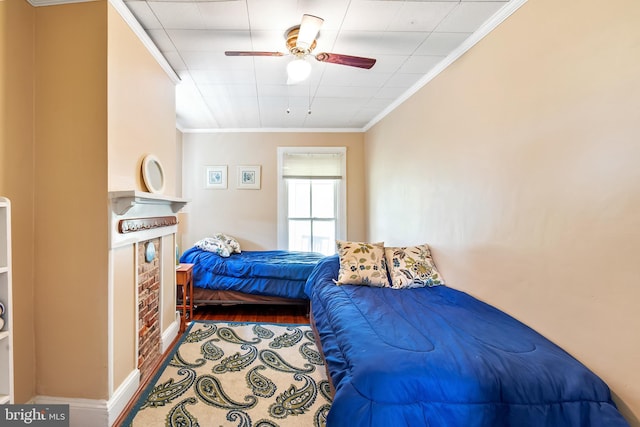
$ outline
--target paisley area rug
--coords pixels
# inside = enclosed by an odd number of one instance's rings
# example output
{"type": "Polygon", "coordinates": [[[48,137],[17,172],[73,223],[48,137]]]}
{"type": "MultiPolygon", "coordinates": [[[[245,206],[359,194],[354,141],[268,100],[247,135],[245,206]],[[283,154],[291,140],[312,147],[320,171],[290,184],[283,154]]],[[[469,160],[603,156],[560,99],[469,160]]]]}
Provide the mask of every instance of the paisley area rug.
{"type": "Polygon", "coordinates": [[[286,325],[255,323],[238,323],[193,321],[178,344],[124,421],[123,426],[169,426],[192,427],[229,426],[246,427],[323,426],[331,403],[330,390],[322,357],[315,344],[310,325],[286,325]]]}

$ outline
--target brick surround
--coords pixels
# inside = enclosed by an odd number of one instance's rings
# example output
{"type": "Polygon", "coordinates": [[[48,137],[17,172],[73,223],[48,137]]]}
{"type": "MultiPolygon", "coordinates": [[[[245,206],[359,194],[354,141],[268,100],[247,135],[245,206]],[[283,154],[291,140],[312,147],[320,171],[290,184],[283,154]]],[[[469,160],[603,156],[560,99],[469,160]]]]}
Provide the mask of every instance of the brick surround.
{"type": "Polygon", "coordinates": [[[152,373],[152,368],[161,356],[161,328],[159,323],[160,289],[161,282],[160,275],[160,239],[158,238],[138,243],[137,259],[138,263],[138,369],[140,370],[141,378],[145,378],[152,373]],[[147,242],[153,242],[156,249],[156,257],[150,262],[145,261],[145,250],[147,242]]]}

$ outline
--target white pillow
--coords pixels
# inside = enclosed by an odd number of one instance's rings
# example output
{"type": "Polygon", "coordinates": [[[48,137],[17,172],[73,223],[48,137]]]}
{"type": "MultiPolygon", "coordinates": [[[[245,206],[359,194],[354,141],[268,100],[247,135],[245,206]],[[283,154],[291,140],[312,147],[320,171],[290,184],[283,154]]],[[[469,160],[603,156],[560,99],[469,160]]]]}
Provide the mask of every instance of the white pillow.
{"type": "Polygon", "coordinates": [[[212,252],[217,254],[222,257],[229,257],[233,251],[223,240],[217,238],[207,237],[195,243],[194,246],[199,248],[202,250],[212,252]]]}

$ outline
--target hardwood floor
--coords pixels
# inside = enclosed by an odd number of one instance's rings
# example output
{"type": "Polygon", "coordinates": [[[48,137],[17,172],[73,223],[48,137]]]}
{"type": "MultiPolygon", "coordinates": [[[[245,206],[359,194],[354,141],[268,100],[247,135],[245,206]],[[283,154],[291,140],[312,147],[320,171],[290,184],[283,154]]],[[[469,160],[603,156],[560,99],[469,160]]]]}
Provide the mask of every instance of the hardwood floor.
{"type": "MultiPolygon", "coordinates": [[[[295,324],[304,324],[309,323],[308,311],[307,307],[299,305],[232,305],[228,306],[203,306],[195,308],[193,314],[193,320],[200,320],[229,321],[238,322],[255,322],[272,323],[295,324]]],[[[124,419],[150,381],[155,375],[155,371],[161,367],[161,363],[177,343],[181,333],[176,339],[172,345],[158,362],[153,374],[148,375],[147,378],[142,379],[142,383],[134,397],[127,406],[113,426],[116,427],[121,427],[124,419]]]]}

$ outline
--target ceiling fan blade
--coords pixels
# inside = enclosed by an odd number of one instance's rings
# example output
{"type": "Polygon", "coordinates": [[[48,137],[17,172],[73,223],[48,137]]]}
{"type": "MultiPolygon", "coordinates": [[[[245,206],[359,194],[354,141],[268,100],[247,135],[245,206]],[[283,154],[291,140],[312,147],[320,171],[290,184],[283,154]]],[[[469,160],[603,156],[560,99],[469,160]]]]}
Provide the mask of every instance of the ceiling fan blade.
{"type": "Polygon", "coordinates": [[[225,51],[225,55],[228,56],[284,56],[284,53],[280,52],[276,52],[256,51],[225,51]]]}
{"type": "Polygon", "coordinates": [[[328,53],[323,52],[316,55],[315,57],[318,61],[350,66],[359,68],[370,69],[376,63],[376,59],[361,57],[340,54],[328,53]]]}
{"type": "Polygon", "coordinates": [[[315,40],[324,21],[322,18],[312,15],[304,14],[300,25],[299,32],[297,38],[296,47],[297,47],[303,50],[310,50],[311,46],[315,40]]]}

